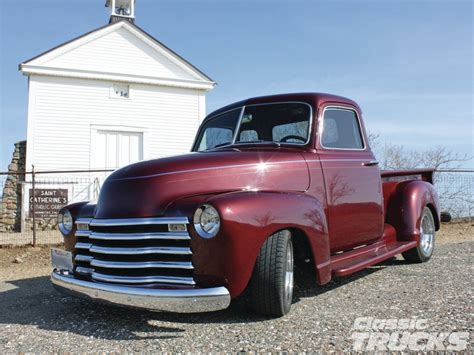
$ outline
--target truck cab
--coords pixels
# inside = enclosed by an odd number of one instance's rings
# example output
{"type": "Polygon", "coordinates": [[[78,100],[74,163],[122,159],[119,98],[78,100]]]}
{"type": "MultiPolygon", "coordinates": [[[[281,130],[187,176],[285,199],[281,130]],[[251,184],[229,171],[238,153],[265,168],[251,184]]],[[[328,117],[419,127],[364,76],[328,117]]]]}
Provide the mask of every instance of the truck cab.
{"type": "Polygon", "coordinates": [[[304,267],[314,274],[316,283],[325,284],[335,277],[343,277],[401,253],[410,262],[427,262],[433,253],[435,234],[440,225],[438,197],[432,183],[433,169],[381,172],[368,141],[359,106],[352,100],[334,95],[314,93],[301,93],[252,98],[229,105],[208,115],[199,129],[190,154],[140,162],[121,168],[109,176],[102,187],[97,203],[80,203],[67,206],[59,214],[59,227],[65,238],[65,251],[53,250],[52,282],[59,290],[84,298],[115,304],[163,311],[186,312],[214,311],[226,308],[232,300],[245,294],[256,312],[280,317],[290,311],[293,294],[295,265],[304,267]]]}

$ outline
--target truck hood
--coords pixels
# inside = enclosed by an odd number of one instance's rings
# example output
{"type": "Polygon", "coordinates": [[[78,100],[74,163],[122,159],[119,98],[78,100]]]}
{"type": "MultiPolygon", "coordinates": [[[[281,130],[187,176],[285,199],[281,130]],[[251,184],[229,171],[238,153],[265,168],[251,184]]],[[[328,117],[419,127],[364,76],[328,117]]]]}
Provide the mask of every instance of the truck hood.
{"type": "Polygon", "coordinates": [[[297,151],[269,150],[252,151],[227,151],[192,153],[184,155],[140,162],[127,166],[116,171],[108,177],[102,186],[94,218],[125,218],[158,216],[163,214],[167,206],[176,199],[196,195],[220,193],[240,190],[277,191],[305,191],[309,186],[309,174],[307,165],[302,155],[297,151]]]}

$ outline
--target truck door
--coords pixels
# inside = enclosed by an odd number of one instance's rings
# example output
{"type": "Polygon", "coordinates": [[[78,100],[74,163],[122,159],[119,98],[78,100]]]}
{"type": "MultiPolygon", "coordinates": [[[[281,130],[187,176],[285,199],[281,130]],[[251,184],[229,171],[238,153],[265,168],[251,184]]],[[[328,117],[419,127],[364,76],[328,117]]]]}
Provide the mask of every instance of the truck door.
{"type": "Polygon", "coordinates": [[[373,154],[367,144],[357,109],[344,106],[325,106],[319,119],[319,129],[318,152],[322,167],[326,192],[328,211],[329,234],[331,247],[331,252],[346,250],[356,246],[367,244],[378,239],[382,236],[384,223],[383,200],[380,172],[373,154]]]}

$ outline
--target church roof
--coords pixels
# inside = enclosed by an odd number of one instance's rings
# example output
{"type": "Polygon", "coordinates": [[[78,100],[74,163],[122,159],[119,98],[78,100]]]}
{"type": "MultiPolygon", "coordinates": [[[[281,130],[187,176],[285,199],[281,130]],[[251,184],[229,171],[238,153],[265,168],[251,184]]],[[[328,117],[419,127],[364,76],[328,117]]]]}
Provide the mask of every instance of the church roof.
{"type": "Polygon", "coordinates": [[[26,75],[30,74],[93,78],[96,73],[96,79],[115,80],[119,77],[124,81],[134,81],[152,84],[178,86],[209,90],[216,84],[211,78],[178,54],[138,26],[126,20],[108,24],[59,45],[32,58],[20,64],[18,69],[26,75]]]}

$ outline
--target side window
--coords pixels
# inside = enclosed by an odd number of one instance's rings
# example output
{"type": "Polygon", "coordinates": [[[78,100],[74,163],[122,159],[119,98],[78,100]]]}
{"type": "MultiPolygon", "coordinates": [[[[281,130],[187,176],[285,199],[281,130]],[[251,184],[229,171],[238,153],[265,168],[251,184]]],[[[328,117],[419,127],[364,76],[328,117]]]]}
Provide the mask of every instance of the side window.
{"type": "Polygon", "coordinates": [[[355,111],[349,109],[329,108],[324,111],[323,124],[323,128],[321,138],[321,145],[326,148],[347,149],[363,149],[364,147],[360,126],[355,111]]]}

